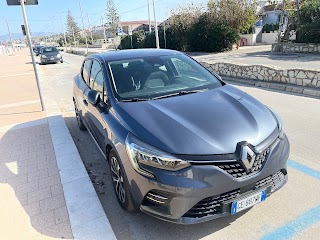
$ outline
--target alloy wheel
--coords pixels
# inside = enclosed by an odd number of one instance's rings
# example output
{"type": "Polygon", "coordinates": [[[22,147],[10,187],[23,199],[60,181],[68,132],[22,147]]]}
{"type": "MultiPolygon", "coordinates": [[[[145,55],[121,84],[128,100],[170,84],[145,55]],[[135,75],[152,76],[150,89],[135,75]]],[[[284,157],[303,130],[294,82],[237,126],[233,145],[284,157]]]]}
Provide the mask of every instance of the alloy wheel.
{"type": "Polygon", "coordinates": [[[120,166],[117,159],[113,156],[111,159],[111,165],[112,179],[115,190],[115,191],[120,202],[124,203],[125,201],[125,194],[124,185],[124,181],[120,166]]]}

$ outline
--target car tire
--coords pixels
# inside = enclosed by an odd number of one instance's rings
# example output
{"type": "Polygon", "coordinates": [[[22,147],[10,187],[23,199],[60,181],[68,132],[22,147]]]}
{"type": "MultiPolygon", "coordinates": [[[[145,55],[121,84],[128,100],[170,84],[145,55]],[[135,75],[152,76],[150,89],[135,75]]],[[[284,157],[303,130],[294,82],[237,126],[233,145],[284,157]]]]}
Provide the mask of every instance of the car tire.
{"type": "Polygon", "coordinates": [[[132,196],[129,190],[129,186],[127,178],[123,167],[117,156],[113,150],[110,151],[108,162],[109,160],[109,165],[112,181],[112,182],[117,199],[120,206],[125,210],[129,212],[131,212],[135,211],[135,209],[133,203],[132,196]]]}
{"type": "Polygon", "coordinates": [[[74,107],[76,116],[77,124],[79,128],[81,131],[85,131],[87,130],[85,125],[84,124],[79,110],[78,109],[76,102],[74,100],[74,107]]]}

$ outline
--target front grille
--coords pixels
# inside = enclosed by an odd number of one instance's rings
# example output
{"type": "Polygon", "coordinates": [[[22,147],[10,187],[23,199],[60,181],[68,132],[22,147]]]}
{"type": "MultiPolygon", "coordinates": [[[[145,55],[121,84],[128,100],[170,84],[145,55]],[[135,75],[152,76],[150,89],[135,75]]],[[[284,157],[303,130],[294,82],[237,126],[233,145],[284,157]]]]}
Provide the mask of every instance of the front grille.
{"type": "Polygon", "coordinates": [[[279,188],[279,187],[283,182],[285,180],[285,176],[283,172],[282,171],[278,171],[278,172],[271,176],[269,176],[257,182],[255,187],[256,189],[266,187],[271,185],[271,192],[272,192],[279,188]]]}
{"type": "Polygon", "coordinates": [[[254,161],[253,165],[251,169],[247,171],[246,170],[242,164],[238,161],[226,162],[217,162],[213,164],[231,175],[236,178],[239,178],[251,175],[259,172],[263,167],[269,155],[270,149],[270,147],[257,155],[254,161]]]}
{"type": "MultiPolygon", "coordinates": [[[[240,194],[240,189],[224,193],[218,196],[210,197],[204,199],[199,202],[186,213],[183,217],[198,218],[205,217],[210,215],[221,214],[222,212],[222,207],[224,204],[232,202],[232,200],[237,198],[240,194]]],[[[278,171],[273,175],[260,180],[253,185],[251,190],[254,190],[262,188],[266,188],[271,186],[271,192],[277,190],[281,185],[285,179],[285,175],[282,171],[278,171]]]]}
{"type": "Polygon", "coordinates": [[[218,214],[222,212],[222,205],[226,202],[236,198],[240,193],[240,189],[239,189],[232,191],[222,194],[219,196],[205,198],[198,203],[186,213],[183,217],[199,218],[204,217],[210,215],[218,214]]]}

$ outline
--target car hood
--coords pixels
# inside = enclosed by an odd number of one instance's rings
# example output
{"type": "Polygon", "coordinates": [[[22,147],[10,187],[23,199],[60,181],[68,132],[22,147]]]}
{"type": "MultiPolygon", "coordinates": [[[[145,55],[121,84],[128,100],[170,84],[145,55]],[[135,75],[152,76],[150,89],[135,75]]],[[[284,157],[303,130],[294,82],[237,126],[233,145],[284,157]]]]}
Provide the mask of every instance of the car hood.
{"type": "Polygon", "coordinates": [[[128,130],[143,141],[166,152],[174,154],[206,155],[213,154],[226,154],[235,152],[237,144],[242,141],[246,141],[255,146],[262,142],[274,131],[277,126],[276,120],[267,108],[254,98],[240,90],[226,84],[225,86],[203,92],[155,100],[136,102],[122,102],[118,103],[117,115],[128,130]]]}

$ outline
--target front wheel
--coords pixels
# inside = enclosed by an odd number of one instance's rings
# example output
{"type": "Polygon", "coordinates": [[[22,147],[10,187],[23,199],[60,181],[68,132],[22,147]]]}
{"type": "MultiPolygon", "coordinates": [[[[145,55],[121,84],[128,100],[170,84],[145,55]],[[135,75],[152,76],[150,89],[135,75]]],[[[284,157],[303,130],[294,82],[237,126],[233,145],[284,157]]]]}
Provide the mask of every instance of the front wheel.
{"type": "Polygon", "coordinates": [[[112,150],[109,155],[109,165],[112,179],[113,185],[117,199],[121,207],[125,210],[130,212],[135,210],[133,204],[132,197],[128,186],[129,186],[125,173],[121,164],[116,155],[112,150]]]}

